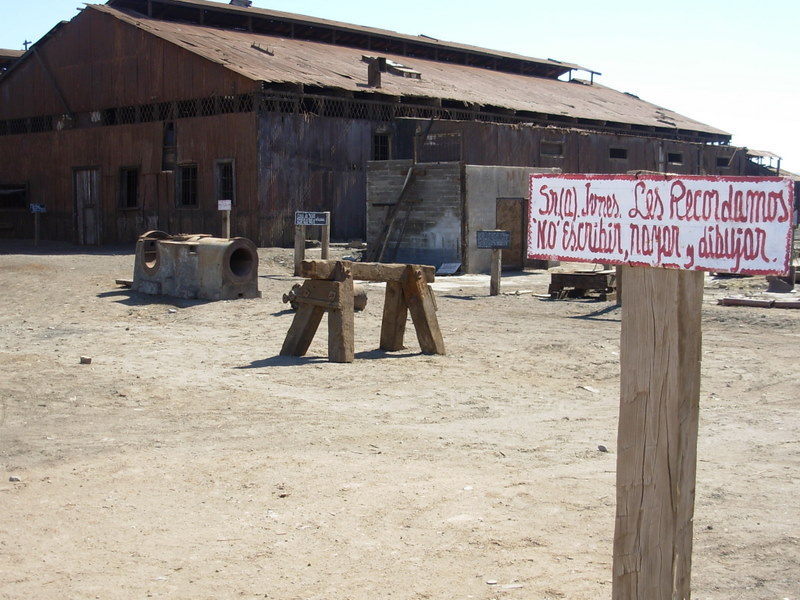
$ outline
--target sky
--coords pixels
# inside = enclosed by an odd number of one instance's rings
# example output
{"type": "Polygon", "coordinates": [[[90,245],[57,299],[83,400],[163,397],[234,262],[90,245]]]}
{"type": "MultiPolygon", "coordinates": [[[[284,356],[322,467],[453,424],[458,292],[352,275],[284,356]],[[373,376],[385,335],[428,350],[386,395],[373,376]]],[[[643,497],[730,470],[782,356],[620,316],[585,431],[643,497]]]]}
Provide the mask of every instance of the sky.
{"type": "MultiPolygon", "coordinates": [[[[656,3],[649,0],[564,0],[560,2],[532,0],[511,0],[443,2],[408,0],[398,3],[355,0],[253,0],[254,7],[283,11],[415,35],[423,34],[444,41],[456,42],[538,58],[551,58],[577,64],[602,74],[594,80],[609,87],[626,92],[732,134],[734,145],[772,152],[782,158],[781,168],[800,174],[800,77],[796,76],[800,58],[797,27],[800,22],[800,3],[795,0],[773,0],[762,5],[750,0],[674,0],[656,3]]],[[[24,40],[36,41],[60,21],[72,19],[84,4],[73,0],[0,0],[0,48],[23,49],[24,40]]]]}

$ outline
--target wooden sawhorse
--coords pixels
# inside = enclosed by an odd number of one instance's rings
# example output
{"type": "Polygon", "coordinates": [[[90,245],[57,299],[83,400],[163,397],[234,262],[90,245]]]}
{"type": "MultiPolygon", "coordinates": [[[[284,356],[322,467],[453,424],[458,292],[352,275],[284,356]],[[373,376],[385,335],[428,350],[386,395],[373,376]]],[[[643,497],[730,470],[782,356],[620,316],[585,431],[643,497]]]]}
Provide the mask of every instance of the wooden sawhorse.
{"type": "Polygon", "coordinates": [[[328,355],[331,362],[354,362],[354,325],[353,280],[386,282],[386,289],[379,348],[388,351],[402,350],[407,316],[410,312],[421,350],[425,354],[445,354],[445,347],[436,316],[435,298],[429,284],[435,280],[435,269],[430,266],[323,260],[301,261],[299,274],[306,279],[295,298],[298,308],[279,354],[286,356],[303,356],[308,350],[324,313],[328,311],[328,355]]]}

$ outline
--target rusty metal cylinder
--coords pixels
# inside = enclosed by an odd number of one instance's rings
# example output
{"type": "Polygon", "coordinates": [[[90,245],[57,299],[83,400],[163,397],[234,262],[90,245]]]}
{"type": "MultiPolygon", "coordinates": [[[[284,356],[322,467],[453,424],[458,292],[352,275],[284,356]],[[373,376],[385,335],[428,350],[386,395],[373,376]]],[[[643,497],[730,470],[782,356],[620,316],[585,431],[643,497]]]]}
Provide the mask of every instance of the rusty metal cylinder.
{"type": "Polygon", "coordinates": [[[186,235],[172,236],[160,231],[151,231],[140,236],[137,245],[134,272],[133,289],[144,293],[160,294],[182,298],[194,298],[212,300],[223,300],[260,297],[257,285],[258,267],[257,249],[253,242],[244,238],[216,238],[206,235],[186,235]]]}

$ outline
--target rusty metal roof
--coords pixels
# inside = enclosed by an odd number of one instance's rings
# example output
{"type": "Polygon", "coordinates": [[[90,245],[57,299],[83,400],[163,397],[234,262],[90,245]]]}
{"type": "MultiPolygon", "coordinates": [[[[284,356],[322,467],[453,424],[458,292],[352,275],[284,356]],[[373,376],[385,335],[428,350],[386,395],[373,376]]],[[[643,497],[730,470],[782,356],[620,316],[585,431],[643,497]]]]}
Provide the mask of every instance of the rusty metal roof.
{"type": "Polygon", "coordinates": [[[492,59],[501,61],[501,71],[506,65],[502,65],[503,61],[516,65],[521,63],[541,76],[556,78],[572,70],[579,70],[596,73],[590,69],[550,58],[546,59],[535,58],[453,42],[444,41],[425,35],[414,36],[391,31],[285,12],[251,7],[242,7],[220,2],[204,0],[108,0],[107,5],[120,10],[137,13],[161,20],[191,22],[230,29],[244,29],[288,37],[316,41],[324,40],[338,45],[367,48],[377,45],[387,44],[414,53],[421,52],[430,57],[438,55],[449,56],[447,60],[464,62],[464,55],[469,56],[471,60],[492,59]]]}
{"type": "MultiPolygon", "coordinates": [[[[128,23],[255,81],[271,84],[301,84],[306,87],[375,95],[376,99],[389,97],[446,100],[469,106],[489,106],[516,112],[566,117],[577,120],[579,127],[582,120],[626,126],[695,132],[727,139],[730,134],[622,92],[594,83],[553,79],[514,74],[450,63],[393,54],[372,52],[333,44],[278,37],[246,31],[161,20],[121,11],[106,5],[88,5],[87,9],[100,11],[128,23]],[[383,72],[381,88],[367,86],[367,65],[363,59],[366,54],[379,55],[419,73],[419,79],[383,72]]],[[[211,1],[204,4],[219,6],[211,1]]]]}
{"type": "Polygon", "coordinates": [[[7,49],[0,48],[0,58],[7,59],[16,59],[21,57],[24,53],[24,51],[7,49]]]}

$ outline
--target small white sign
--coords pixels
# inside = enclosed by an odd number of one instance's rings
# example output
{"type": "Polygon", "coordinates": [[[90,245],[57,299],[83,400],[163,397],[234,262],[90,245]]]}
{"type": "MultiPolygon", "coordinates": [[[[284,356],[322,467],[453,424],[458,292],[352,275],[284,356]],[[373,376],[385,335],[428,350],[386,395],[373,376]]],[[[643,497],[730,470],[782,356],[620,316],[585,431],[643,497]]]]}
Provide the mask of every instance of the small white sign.
{"type": "Polygon", "coordinates": [[[219,200],[218,203],[218,210],[221,211],[231,211],[232,209],[232,201],[230,200],[219,200]]]}
{"type": "Polygon", "coordinates": [[[329,213],[323,212],[297,211],[295,214],[295,225],[320,226],[329,225],[328,221],[329,213]]]}
{"type": "Polygon", "coordinates": [[[46,205],[42,204],[31,203],[30,206],[30,212],[33,213],[46,213],[46,205]]]}
{"type": "Polygon", "coordinates": [[[530,175],[528,243],[527,254],[530,259],[566,260],[750,274],[784,274],[790,267],[794,182],[786,178],[671,176],[557,175],[530,175]]]}

